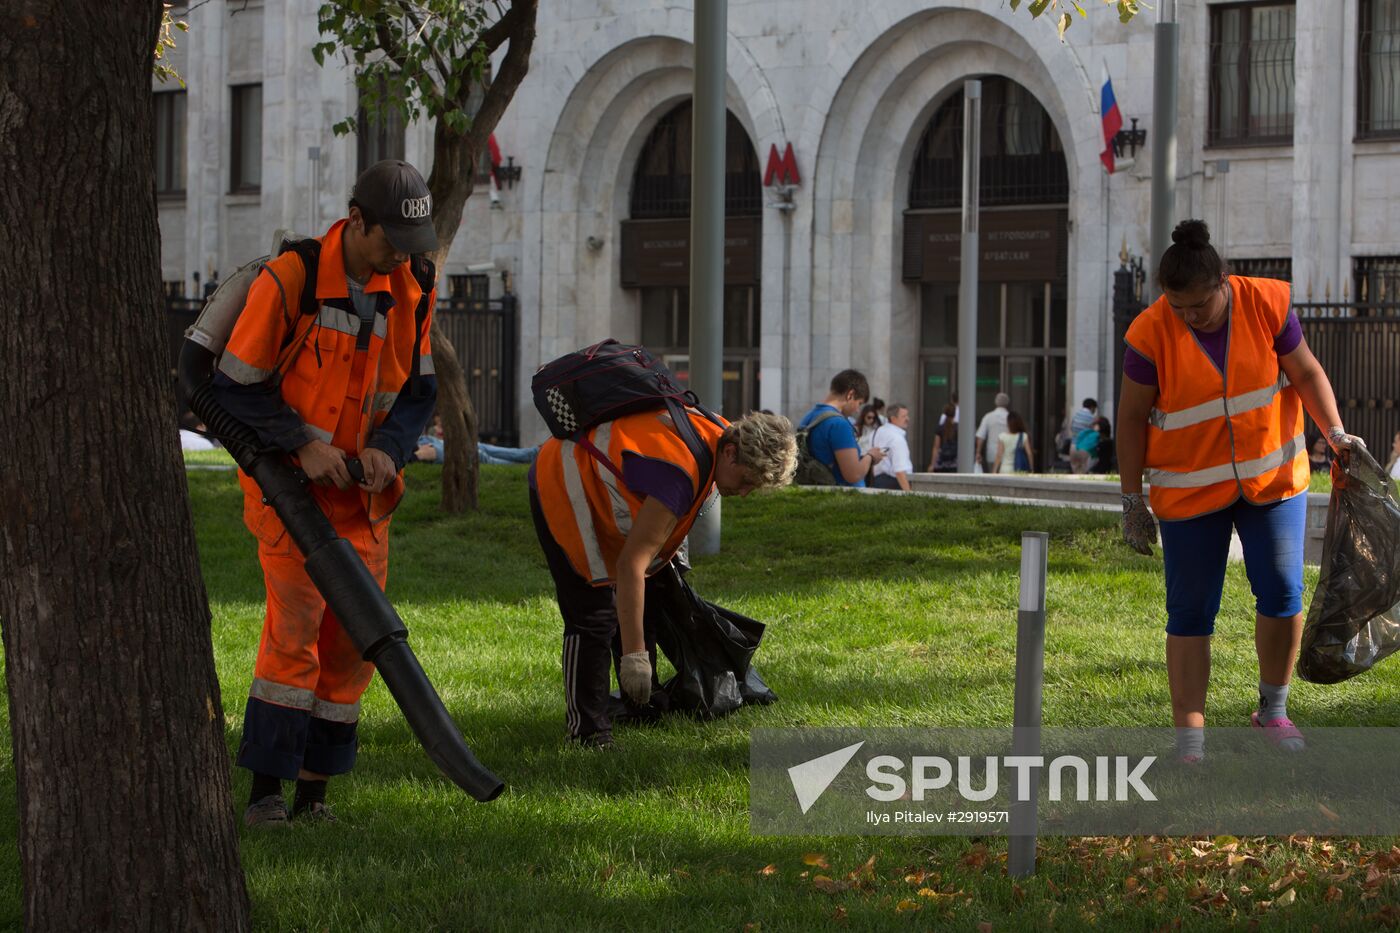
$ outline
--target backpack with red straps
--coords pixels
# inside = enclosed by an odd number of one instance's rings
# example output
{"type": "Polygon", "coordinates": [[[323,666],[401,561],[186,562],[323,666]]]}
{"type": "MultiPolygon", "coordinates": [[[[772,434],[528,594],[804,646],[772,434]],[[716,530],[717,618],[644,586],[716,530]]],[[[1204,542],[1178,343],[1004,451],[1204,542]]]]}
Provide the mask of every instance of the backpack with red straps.
{"type": "Polygon", "coordinates": [[[624,344],[612,338],[568,354],[540,366],[532,379],[532,395],[536,406],[554,437],[581,443],[616,474],[616,468],[586,442],[586,433],[595,426],[628,414],[665,408],[700,469],[700,476],[710,477],[713,467],[713,453],[696,431],[685,410],[690,407],[721,427],[725,422],[702,405],[694,392],[681,388],[668,368],[644,347],[624,344]]]}

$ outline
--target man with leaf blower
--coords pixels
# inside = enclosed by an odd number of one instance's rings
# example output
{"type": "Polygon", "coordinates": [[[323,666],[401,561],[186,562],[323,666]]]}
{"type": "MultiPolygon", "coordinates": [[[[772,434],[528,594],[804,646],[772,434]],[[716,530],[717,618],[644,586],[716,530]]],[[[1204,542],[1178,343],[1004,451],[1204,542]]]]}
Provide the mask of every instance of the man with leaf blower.
{"type": "MultiPolygon", "coordinates": [[[[320,239],[302,241],[266,263],[254,281],[214,376],[215,397],[228,412],[255,430],[261,442],[294,456],[311,483],[314,499],[339,534],[350,542],[382,590],[387,575],[389,522],[404,488],[400,474],[434,408],[436,387],[428,334],[435,297],[433,264],[421,255],[437,247],[427,185],[413,165],[388,159],[368,168],[354,185],[347,218],[336,222],[320,239]]],[[[241,471],[245,523],[256,539],[267,591],[267,608],[237,763],[254,773],[245,822],[251,826],[281,826],[294,816],[315,820],[333,819],[324,803],[328,777],[350,771],[356,757],[359,702],[374,673],[308,575],[302,555],[256,483],[241,471]],[[282,795],[282,780],[296,780],[296,796],[290,812],[282,795]]]]}

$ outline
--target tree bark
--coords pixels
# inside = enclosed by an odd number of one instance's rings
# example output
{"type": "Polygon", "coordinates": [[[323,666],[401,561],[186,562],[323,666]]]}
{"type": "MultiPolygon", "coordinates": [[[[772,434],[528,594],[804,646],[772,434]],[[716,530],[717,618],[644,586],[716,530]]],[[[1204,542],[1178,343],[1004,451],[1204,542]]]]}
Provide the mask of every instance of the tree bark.
{"type": "Polygon", "coordinates": [[[176,427],[161,313],[151,91],[152,53],[162,10],[158,0],[10,0],[0,15],[0,207],[0,373],[0,432],[6,450],[0,484],[0,608],[19,803],[19,835],[26,928],[33,930],[243,930],[249,927],[249,906],[239,859],[220,694],[176,427]]]}
{"type": "MultiPolygon", "coordinates": [[[[490,32],[487,54],[508,41],[508,52],[491,80],[468,133],[455,133],[439,118],[434,127],[434,165],[427,182],[433,199],[433,216],[440,247],[433,258],[439,270],[449,252],[473,188],[477,155],[486,149],[487,140],[526,73],[534,38],[538,0],[512,0],[509,10],[490,32]]],[[[436,321],[430,335],[439,388],[438,409],[444,428],[444,459],[441,510],[450,514],[478,508],[479,459],[478,454],[478,420],[465,380],[465,365],[436,321]]]]}

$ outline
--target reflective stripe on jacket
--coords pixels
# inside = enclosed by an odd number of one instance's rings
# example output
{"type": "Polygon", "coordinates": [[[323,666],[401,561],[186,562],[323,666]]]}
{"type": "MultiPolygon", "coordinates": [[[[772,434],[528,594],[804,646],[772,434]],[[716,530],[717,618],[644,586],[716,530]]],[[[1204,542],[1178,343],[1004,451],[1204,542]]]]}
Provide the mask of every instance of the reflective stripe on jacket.
{"type": "MultiPolygon", "coordinates": [[[[305,422],[314,437],[357,457],[375,430],[385,419],[413,370],[416,346],[419,374],[433,373],[429,338],[433,293],[419,332],[415,314],[423,292],[406,262],[385,275],[375,273],[364,286],[365,294],[376,294],[380,302],[366,348],[356,351],[360,324],[349,298],[341,243],[346,220],[335,223],[322,238],[316,281],[317,315],[301,315],[298,302],[306,278],[301,258],[291,251],[269,260],[266,268],[255,280],[219,363],[220,373],[243,386],[271,380],[278,387],[283,400],[305,422]]],[[[372,496],[362,491],[362,501],[373,525],[389,517],[402,496],[403,481],[398,475],[384,491],[372,496]]],[[[247,496],[262,496],[255,483],[240,472],[240,481],[247,496]]]]}
{"type": "Polygon", "coordinates": [[[1286,325],[1291,302],[1288,282],[1230,275],[1226,366],[1223,374],[1200,345],[1193,330],[1161,298],[1139,315],[1127,330],[1126,343],[1157,367],[1159,395],[1149,417],[1144,475],[1153,511],[1164,520],[1190,518],[1225,508],[1241,496],[1254,504],[1278,501],[1306,490],[1310,471],[1303,433],[1303,410],[1299,396],[1280,367],[1273,341],[1286,325]]]}
{"type": "MultiPolygon", "coordinates": [[[[584,447],[572,441],[551,438],[540,448],[535,467],[536,485],[542,510],[550,531],[580,577],[597,587],[614,583],[616,563],[644,498],[631,491],[619,478],[584,447]]],[[[587,433],[587,439],[621,471],[625,452],[672,464],[690,475],[695,495],[690,511],[681,517],[647,573],[658,571],[675,554],[713,489],[713,476],[700,476],[697,463],[664,410],[636,413],[599,425],[587,433]]],[[[687,412],[702,441],[715,451],[724,428],[693,412],[687,412]]]]}

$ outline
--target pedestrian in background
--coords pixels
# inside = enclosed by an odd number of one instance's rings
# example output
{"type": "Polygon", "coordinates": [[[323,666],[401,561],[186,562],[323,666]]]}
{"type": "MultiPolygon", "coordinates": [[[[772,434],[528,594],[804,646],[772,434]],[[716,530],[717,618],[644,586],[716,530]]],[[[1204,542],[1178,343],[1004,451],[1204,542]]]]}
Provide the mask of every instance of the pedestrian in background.
{"type": "Polygon", "coordinates": [[[1009,411],[1007,417],[1007,430],[998,436],[997,443],[994,472],[1009,474],[1013,472],[1022,473],[1033,472],[1034,462],[1025,422],[1020,413],[1009,411]]]}
{"type": "Polygon", "coordinates": [[[995,472],[997,464],[995,456],[997,439],[1007,431],[1010,396],[1003,392],[998,392],[994,399],[995,408],[984,415],[977,429],[974,460],[987,472],[995,472]]]}
{"type": "Polygon", "coordinates": [[[909,475],[914,471],[907,438],[907,429],[911,419],[910,409],[904,404],[891,404],[888,409],[889,421],[876,432],[873,446],[885,452],[885,458],[874,465],[872,486],[876,488],[910,491],[909,475]]]}

